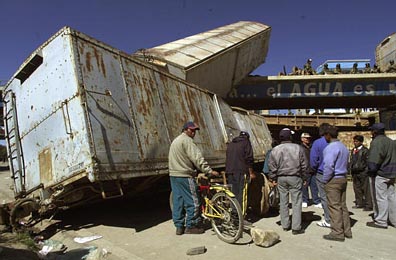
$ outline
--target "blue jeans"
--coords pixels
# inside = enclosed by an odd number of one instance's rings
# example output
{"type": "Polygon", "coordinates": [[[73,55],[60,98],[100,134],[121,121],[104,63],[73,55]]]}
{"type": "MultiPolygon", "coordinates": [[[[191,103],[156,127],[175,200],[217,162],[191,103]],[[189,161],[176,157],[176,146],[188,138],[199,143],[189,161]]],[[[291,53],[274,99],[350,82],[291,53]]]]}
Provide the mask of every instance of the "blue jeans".
{"type": "Polygon", "coordinates": [[[325,185],[323,182],[323,174],[321,173],[317,173],[316,176],[316,180],[320,198],[321,202],[324,212],[324,218],[327,223],[330,223],[330,215],[327,203],[327,199],[325,189],[325,185]]]}
{"type": "Polygon", "coordinates": [[[307,180],[307,185],[302,187],[302,198],[303,202],[308,203],[309,201],[309,190],[308,190],[310,187],[313,203],[316,204],[322,203],[321,202],[320,198],[318,195],[318,189],[316,181],[316,173],[315,175],[311,175],[307,180]]]}
{"type": "Polygon", "coordinates": [[[174,224],[178,228],[186,226],[187,228],[191,228],[196,226],[201,221],[200,212],[200,197],[198,191],[198,187],[196,182],[194,178],[184,177],[175,177],[171,176],[170,179],[172,194],[173,207],[172,216],[174,224]]]}

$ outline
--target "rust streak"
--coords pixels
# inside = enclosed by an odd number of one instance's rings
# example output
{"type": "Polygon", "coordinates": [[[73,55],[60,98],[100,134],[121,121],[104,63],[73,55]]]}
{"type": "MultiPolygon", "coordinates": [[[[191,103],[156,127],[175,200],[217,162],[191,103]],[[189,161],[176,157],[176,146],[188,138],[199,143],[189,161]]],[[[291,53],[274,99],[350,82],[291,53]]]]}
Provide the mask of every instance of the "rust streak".
{"type": "Polygon", "coordinates": [[[93,49],[96,60],[97,66],[100,71],[101,69],[104,76],[105,78],[106,76],[106,71],[104,63],[103,57],[99,51],[95,48],[93,49]]]}
{"type": "Polygon", "coordinates": [[[91,57],[91,53],[89,52],[88,52],[86,54],[86,67],[89,73],[90,72],[92,71],[91,57]]]}

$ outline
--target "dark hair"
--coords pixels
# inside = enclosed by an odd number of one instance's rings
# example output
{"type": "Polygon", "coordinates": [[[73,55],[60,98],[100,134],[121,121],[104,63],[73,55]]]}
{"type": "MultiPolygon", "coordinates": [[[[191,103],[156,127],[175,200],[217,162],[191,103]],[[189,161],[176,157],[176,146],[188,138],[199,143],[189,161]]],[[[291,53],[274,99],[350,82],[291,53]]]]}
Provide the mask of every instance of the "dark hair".
{"type": "Polygon", "coordinates": [[[329,126],[327,129],[326,133],[324,134],[328,134],[333,138],[337,138],[338,136],[338,128],[334,126],[329,126]]]}
{"type": "Polygon", "coordinates": [[[353,138],[353,140],[358,140],[356,141],[363,142],[364,141],[364,137],[361,135],[355,135],[353,138]]]}
{"type": "Polygon", "coordinates": [[[322,123],[319,127],[319,135],[322,136],[327,133],[328,129],[331,125],[328,123],[322,123]]]}

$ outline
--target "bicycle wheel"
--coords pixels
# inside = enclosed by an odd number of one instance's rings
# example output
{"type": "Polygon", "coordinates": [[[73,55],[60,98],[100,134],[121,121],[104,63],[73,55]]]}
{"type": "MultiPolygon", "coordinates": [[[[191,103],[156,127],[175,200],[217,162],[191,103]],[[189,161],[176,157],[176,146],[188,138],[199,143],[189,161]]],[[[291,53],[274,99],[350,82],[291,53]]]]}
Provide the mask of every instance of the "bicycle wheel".
{"type": "Polygon", "coordinates": [[[211,200],[213,208],[209,208],[210,213],[214,215],[218,215],[218,217],[212,217],[211,222],[212,226],[218,237],[223,241],[229,243],[233,243],[237,241],[242,235],[243,229],[243,217],[241,208],[237,200],[234,198],[229,197],[226,193],[222,192],[218,192],[213,196],[211,200]]]}

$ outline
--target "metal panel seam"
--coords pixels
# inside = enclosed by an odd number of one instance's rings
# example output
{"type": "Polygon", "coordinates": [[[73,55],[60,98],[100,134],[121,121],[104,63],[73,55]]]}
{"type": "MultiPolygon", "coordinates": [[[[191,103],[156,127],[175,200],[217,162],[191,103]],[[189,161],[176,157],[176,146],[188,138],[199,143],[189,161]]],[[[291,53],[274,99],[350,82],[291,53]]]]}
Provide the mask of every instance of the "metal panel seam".
{"type": "Polygon", "coordinates": [[[85,120],[84,120],[87,130],[87,139],[89,143],[91,153],[91,157],[97,159],[96,153],[96,149],[93,137],[92,123],[91,122],[88,113],[88,104],[85,91],[84,78],[82,69],[81,58],[80,54],[78,50],[78,38],[73,33],[70,40],[72,48],[71,49],[71,53],[74,58],[77,61],[72,64],[75,66],[76,75],[78,75],[77,82],[77,88],[80,93],[81,105],[83,107],[85,120]]]}

